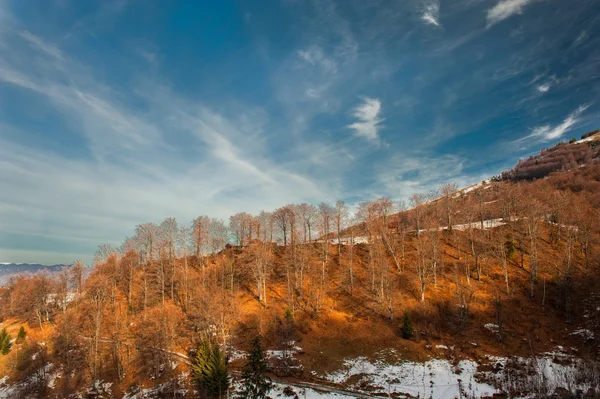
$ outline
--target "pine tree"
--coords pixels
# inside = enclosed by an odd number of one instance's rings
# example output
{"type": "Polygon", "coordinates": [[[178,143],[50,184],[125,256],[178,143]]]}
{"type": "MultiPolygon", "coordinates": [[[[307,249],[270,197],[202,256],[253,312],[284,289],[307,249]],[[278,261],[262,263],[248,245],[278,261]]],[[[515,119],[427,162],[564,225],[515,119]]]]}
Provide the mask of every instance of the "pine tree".
{"type": "Polygon", "coordinates": [[[18,333],[17,338],[17,339],[21,341],[25,339],[26,337],[26,332],[23,326],[21,326],[18,333]]]}
{"type": "Polygon", "coordinates": [[[412,324],[412,320],[408,312],[405,312],[404,315],[402,330],[402,337],[405,339],[412,339],[414,336],[414,332],[412,324]]]}
{"type": "Polygon", "coordinates": [[[5,327],[0,333],[0,353],[3,355],[7,355],[10,351],[12,347],[11,339],[11,335],[7,334],[5,327]]]}
{"type": "Polygon", "coordinates": [[[243,390],[239,396],[242,399],[265,399],[271,387],[271,380],[265,375],[269,370],[268,365],[262,344],[261,336],[258,336],[252,340],[251,347],[246,365],[244,367],[242,376],[243,382],[243,390]]]}
{"type": "Polygon", "coordinates": [[[214,344],[208,339],[204,339],[199,347],[194,365],[192,367],[193,377],[197,384],[204,388],[208,396],[220,396],[227,391],[229,384],[228,370],[225,357],[219,346],[214,344]]]}

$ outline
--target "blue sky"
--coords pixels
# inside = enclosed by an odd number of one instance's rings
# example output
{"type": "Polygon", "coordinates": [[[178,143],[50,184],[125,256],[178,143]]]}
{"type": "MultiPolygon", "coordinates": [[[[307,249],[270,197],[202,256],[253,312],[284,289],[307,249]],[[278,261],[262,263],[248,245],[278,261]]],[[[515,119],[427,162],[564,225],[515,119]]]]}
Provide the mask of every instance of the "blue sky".
{"type": "Polygon", "coordinates": [[[234,212],[270,210],[288,203],[346,200],[350,204],[384,195],[400,200],[415,192],[426,192],[449,180],[465,186],[498,173],[539,148],[599,127],[600,51],[600,2],[589,0],[458,0],[178,1],[40,1],[0,0],[0,261],[58,263],[81,258],[89,262],[98,243],[119,243],[137,224],[175,216],[182,224],[201,214],[225,218],[234,212]]]}

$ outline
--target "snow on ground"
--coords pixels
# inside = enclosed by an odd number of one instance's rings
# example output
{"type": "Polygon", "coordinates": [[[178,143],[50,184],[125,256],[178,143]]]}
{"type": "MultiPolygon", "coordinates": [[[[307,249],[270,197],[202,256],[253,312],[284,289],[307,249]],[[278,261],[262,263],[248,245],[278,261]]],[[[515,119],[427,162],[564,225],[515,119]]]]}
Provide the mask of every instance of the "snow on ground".
{"type": "MultiPolygon", "coordinates": [[[[172,397],[173,393],[173,381],[169,381],[150,388],[145,388],[135,387],[125,394],[121,399],[146,399],[155,398],[172,397]]],[[[184,397],[188,394],[190,390],[187,387],[189,376],[189,372],[184,372],[177,376],[176,380],[177,384],[175,388],[175,393],[184,397]]]]}
{"type": "Polygon", "coordinates": [[[600,137],[600,135],[596,134],[595,134],[582,139],[578,140],[575,142],[576,144],[588,142],[595,141],[599,139],[600,137]]]}
{"type": "Polygon", "coordinates": [[[600,393],[600,363],[586,361],[561,353],[562,348],[557,352],[550,352],[541,356],[529,358],[518,357],[508,358],[490,357],[493,367],[492,371],[479,373],[480,377],[493,384],[525,398],[533,398],[550,393],[554,393],[558,388],[565,389],[575,395],[579,390],[586,394],[590,389],[600,393]]]}
{"type": "Polygon", "coordinates": [[[56,380],[62,377],[62,370],[58,369],[57,370],[53,370],[47,377],[47,387],[51,389],[55,389],[56,385],[56,380]]]}
{"type": "MultiPolygon", "coordinates": [[[[507,224],[503,220],[503,218],[497,218],[495,219],[489,219],[483,220],[483,229],[489,229],[499,227],[507,224]]],[[[455,230],[460,231],[468,230],[469,228],[476,229],[481,229],[481,221],[477,221],[472,223],[460,224],[456,224],[451,227],[455,230]]],[[[421,233],[433,230],[438,230],[440,231],[449,229],[447,226],[441,226],[436,229],[420,229],[419,232],[421,233]]]]}
{"type": "Polygon", "coordinates": [[[496,333],[498,333],[499,329],[499,326],[495,324],[491,323],[488,323],[484,325],[484,329],[485,328],[491,332],[496,333]]]}
{"type": "Polygon", "coordinates": [[[355,396],[343,395],[345,394],[330,392],[323,392],[310,388],[291,387],[283,384],[275,383],[269,393],[269,397],[276,398],[294,397],[297,396],[302,399],[336,399],[355,398],[355,396]]]}
{"type": "Polygon", "coordinates": [[[574,394],[579,390],[585,393],[591,390],[600,393],[600,363],[581,360],[558,351],[531,358],[515,357],[511,358],[489,357],[482,370],[479,364],[471,360],[461,360],[455,365],[444,359],[432,359],[424,363],[404,362],[391,350],[387,352],[380,352],[378,357],[388,359],[390,353],[397,359],[391,363],[380,360],[371,361],[364,357],[360,357],[346,360],[341,370],[321,377],[329,381],[353,387],[355,389],[384,395],[405,394],[415,397],[449,398],[466,397],[478,398],[506,392],[524,397],[535,397],[540,394],[553,393],[560,387],[574,394]]]}
{"type": "MultiPolygon", "coordinates": [[[[488,229],[502,226],[506,224],[501,217],[496,219],[488,219],[483,221],[483,228],[488,229]]],[[[481,221],[463,224],[452,225],[453,229],[463,231],[461,230],[466,230],[470,228],[477,229],[481,229],[481,221]]],[[[446,227],[442,227],[441,229],[446,229],[446,227]]]]}
{"type": "Polygon", "coordinates": [[[280,359],[288,357],[294,358],[296,354],[302,351],[301,347],[296,346],[292,344],[293,345],[290,345],[289,349],[285,350],[267,350],[266,352],[266,356],[271,359],[280,359]]]}
{"type": "Polygon", "coordinates": [[[572,332],[570,335],[577,335],[581,337],[585,340],[594,340],[595,336],[593,332],[592,331],[588,329],[581,328],[572,332]]]}
{"type": "MultiPolygon", "coordinates": [[[[0,398],[14,398],[19,397],[25,399],[34,399],[38,397],[36,388],[39,386],[40,382],[44,382],[44,378],[46,378],[54,376],[53,383],[58,377],[54,369],[54,365],[51,362],[23,381],[16,382],[10,385],[8,376],[4,376],[0,381],[0,398]]],[[[48,385],[51,378],[46,380],[48,385]]]]}
{"type": "MultiPolygon", "coordinates": [[[[421,363],[400,361],[396,364],[389,364],[379,360],[372,362],[364,357],[358,357],[344,362],[344,369],[328,375],[324,379],[340,384],[347,384],[352,377],[360,377],[354,387],[358,389],[366,384],[375,391],[384,394],[408,394],[412,396],[440,398],[439,399],[459,397],[466,394],[470,397],[490,396],[499,391],[487,383],[479,382],[474,378],[477,371],[477,363],[469,360],[461,360],[457,366],[453,366],[448,360],[434,359],[421,363]]],[[[396,353],[391,349],[392,354],[396,353]]]]}

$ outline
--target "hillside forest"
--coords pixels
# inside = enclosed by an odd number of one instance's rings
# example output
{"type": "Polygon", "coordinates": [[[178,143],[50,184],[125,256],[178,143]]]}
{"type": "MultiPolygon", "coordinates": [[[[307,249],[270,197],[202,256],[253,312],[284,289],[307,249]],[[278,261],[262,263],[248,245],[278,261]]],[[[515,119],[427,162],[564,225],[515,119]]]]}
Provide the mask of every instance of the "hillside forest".
{"type": "Polygon", "coordinates": [[[90,398],[99,394],[102,382],[111,382],[115,397],[132,389],[166,383],[194,386],[194,380],[180,378],[190,367],[182,358],[191,358],[207,339],[222,350],[232,371],[242,368],[238,353],[247,350],[252,340],[259,335],[267,349],[286,351],[299,344],[303,351],[269,365],[272,377],[310,381],[336,368],[349,356],[371,356],[382,349],[393,348],[405,359],[418,362],[434,356],[455,361],[489,356],[533,356],[561,345],[579,358],[593,360],[599,357],[600,313],[600,167],[596,146],[586,142],[560,144],[520,163],[502,176],[462,189],[448,181],[433,192],[413,194],[405,204],[384,197],[361,203],[352,211],[346,203],[291,204],[256,214],[236,213],[226,221],[203,214],[190,222],[167,218],[163,222],[139,224],[119,246],[99,245],[91,272],[79,261],[57,273],[14,277],[0,289],[0,316],[9,334],[16,337],[21,326],[28,332],[0,357],[1,370],[14,381],[26,381],[33,375],[38,376],[26,389],[39,397],[66,397],[86,389],[90,398]],[[49,365],[62,372],[49,389],[49,365]],[[442,344],[452,352],[435,349],[442,344]]]}

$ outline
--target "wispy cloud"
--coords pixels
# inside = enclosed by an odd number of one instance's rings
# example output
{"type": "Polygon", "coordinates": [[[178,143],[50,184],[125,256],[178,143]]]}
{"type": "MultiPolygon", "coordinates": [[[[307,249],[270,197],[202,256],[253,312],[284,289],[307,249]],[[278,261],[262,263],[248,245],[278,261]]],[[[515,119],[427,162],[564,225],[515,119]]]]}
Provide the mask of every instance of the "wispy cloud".
{"type": "Polygon", "coordinates": [[[298,51],[298,57],[303,61],[311,65],[317,65],[321,67],[326,71],[335,73],[337,69],[337,63],[333,58],[329,57],[325,54],[320,46],[313,45],[308,48],[298,51]]]}
{"type": "Polygon", "coordinates": [[[546,81],[537,85],[536,88],[539,93],[544,93],[548,92],[551,88],[553,86],[560,83],[560,81],[555,77],[557,76],[550,76],[550,77],[546,79],[546,81]]]}
{"type": "Polygon", "coordinates": [[[335,200],[331,185],[321,184],[320,179],[292,169],[295,158],[276,162],[267,148],[265,126],[268,120],[261,110],[247,105],[229,103],[219,112],[206,104],[170,90],[169,85],[154,76],[139,76],[130,88],[118,87],[95,77],[91,67],[80,62],[51,42],[28,32],[11,31],[0,44],[0,84],[35,99],[36,106],[56,115],[62,125],[45,139],[60,146],[67,145],[64,129],[78,138],[73,141],[82,143],[78,151],[85,154],[75,159],[47,147],[19,144],[19,138],[32,134],[9,121],[0,119],[0,181],[11,190],[0,190],[0,217],[3,227],[0,238],[3,243],[26,242],[41,249],[46,241],[46,252],[22,251],[10,252],[11,248],[0,248],[0,254],[11,256],[3,261],[44,262],[56,258],[66,262],[70,253],[91,255],[96,245],[103,242],[117,242],[129,234],[135,224],[173,216],[185,224],[200,212],[223,218],[238,211],[258,212],[262,209],[272,209],[293,201],[335,200]],[[47,255],[55,247],[58,253],[53,257],[47,255]]]}
{"type": "Polygon", "coordinates": [[[588,35],[587,31],[583,30],[578,36],[573,43],[573,46],[577,46],[584,42],[588,37],[588,35]]]}
{"type": "Polygon", "coordinates": [[[433,25],[439,27],[440,25],[439,19],[440,11],[440,4],[439,0],[426,0],[423,5],[423,12],[421,18],[425,23],[433,25]]]}
{"type": "Polygon", "coordinates": [[[545,82],[547,83],[542,84],[538,86],[537,85],[537,89],[540,93],[544,93],[550,90],[551,85],[549,82],[545,82]]]}
{"type": "Polygon", "coordinates": [[[531,134],[520,139],[516,140],[516,142],[521,142],[530,139],[535,139],[545,141],[554,140],[561,137],[572,129],[576,125],[584,111],[589,108],[589,104],[585,104],[580,106],[566,117],[562,122],[557,125],[553,126],[549,124],[542,125],[534,128],[531,134]]]}
{"type": "Polygon", "coordinates": [[[380,128],[380,123],[384,120],[380,118],[381,108],[381,103],[379,99],[373,98],[365,97],[362,104],[355,107],[352,114],[358,121],[347,126],[355,131],[355,135],[361,137],[374,141],[378,141],[379,137],[378,132],[380,128]]]}
{"type": "Polygon", "coordinates": [[[495,6],[488,10],[487,17],[488,27],[498,22],[508,18],[513,15],[522,13],[524,7],[536,0],[502,0],[495,5],[495,6]]]}

